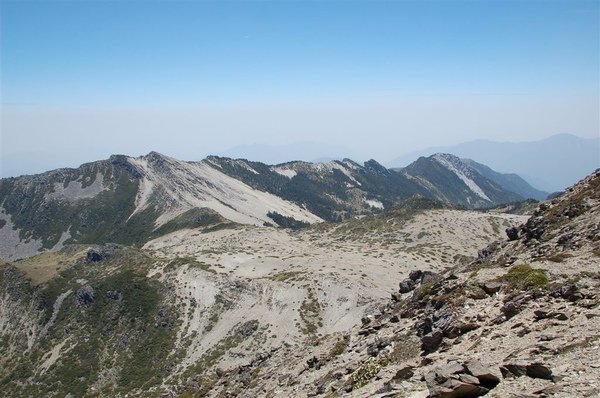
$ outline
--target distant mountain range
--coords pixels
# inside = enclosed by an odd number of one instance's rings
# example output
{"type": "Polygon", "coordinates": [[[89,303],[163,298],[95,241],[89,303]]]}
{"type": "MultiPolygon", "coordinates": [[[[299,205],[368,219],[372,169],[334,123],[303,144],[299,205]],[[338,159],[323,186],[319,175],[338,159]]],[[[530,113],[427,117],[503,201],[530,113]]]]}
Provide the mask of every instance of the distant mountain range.
{"type": "Polygon", "coordinates": [[[547,198],[550,193],[543,191],[534,188],[522,178],[518,175],[514,173],[500,173],[493,170],[487,166],[469,159],[461,159],[465,164],[475,169],[482,175],[495,182],[506,190],[514,192],[525,198],[529,198],[539,200],[543,200],[547,198]]]}
{"type": "Polygon", "coordinates": [[[536,141],[515,143],[478,140],[451,146],[441,147],[434,147],[406,154],[385,164],[389,167],[404,167],[422,156],[429,156],[436,153],[451,153],[462,158],[467,158],[484,164],[499,172],[505,172],[516,173],[537,189],[550,192],[560,191],[573,184],[600,167],[600,138],[582,138],[568,134],[560,134],[545,139],[536,141]]]}
{"type": "Polygon", "coordinates": [[[468,208],[489,206],[490,203],[504,203],[526,199],[545,199],[549,193],[536,190],[515,174],[504,174],[496,172],[488,167],[470,160],[463,160],[453,155],[440,153],[427,157],[421,157],[405,168],[396,170],[426,186],[435,191],[438,200],[460,205],[468,208]]]}
{"type": "Polygon", "coordinates": [[[344,158],[356,158],[356,154],[348,148],[338,145],[330,145],[324,143],[305,141],[280,145],[256,144],[239,145],[217,154],[222,157],[251,159],[260,162],[270,164],[276,164],[295,161],[319,162],[333,160],[340,160],[344,158]]]}
{"type": "Polygon", "coordinates": [[[236,224],[275,225],[294,228],[322,221],[339,221],[359,216],[373,214],[398,205],[413,197],[431,199],[448,205],[469,208],[484,208],[544,195],[516,176],[497,173],[485,166],[446,153],[419,159],[400,171],[389,170],[374,160],[359,164],[349,159],[317,163],[297,161],[273,165],[241,159],[211,156],[199,162],[185,162],[154,152],[140,157],[113,155],[109,159],[85,164],[76,169],[59,169],[41,174],[0,180],[0,258],[11,259],[29,256],[48,249],[56,249],[67,243],[98,243],[109,242],[140,245],[153,238],[182,228],[193,227],[220,228],[236,224]]]}

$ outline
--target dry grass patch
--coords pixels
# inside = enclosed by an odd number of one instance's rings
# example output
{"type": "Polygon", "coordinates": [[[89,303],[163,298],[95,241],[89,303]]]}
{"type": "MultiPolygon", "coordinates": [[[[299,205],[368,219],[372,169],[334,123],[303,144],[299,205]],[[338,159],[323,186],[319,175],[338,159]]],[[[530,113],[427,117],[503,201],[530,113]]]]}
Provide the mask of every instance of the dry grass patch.
{"type": "Polygon", "coordinates": [[[79,258],[83,258],[86,252],[87,246],[78,246],[71,247],[57,252],[46,252],[30,258],[16,261],[13,264],[16,268],[25,273],[28,278],[36,285],[43,284],[56,276],[60,272],[72,266],[79,258]]]}

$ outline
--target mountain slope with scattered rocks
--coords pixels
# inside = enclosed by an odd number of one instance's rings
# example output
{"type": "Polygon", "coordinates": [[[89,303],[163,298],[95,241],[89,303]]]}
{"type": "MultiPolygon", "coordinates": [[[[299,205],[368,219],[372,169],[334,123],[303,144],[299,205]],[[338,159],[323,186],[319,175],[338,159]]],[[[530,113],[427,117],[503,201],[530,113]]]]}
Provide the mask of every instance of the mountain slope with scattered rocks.
{"type": "Polygon", "coordinates": [[[271,227],[234,224],[227,228],[183,227],[155,237],[138,249],[116,244],[91,245],[67,244],[62,249],[0,266],[0,383],[4,396],[197,397],[448,397],[597,396],[600,367],[600,275],[598,267],[600,252],[600,170],[552,201],[541,203],[532,216],[453,210],[431,200],[419,199],[377,215],[336,224],[322,223],[297,231],[271,227]]]}
{"type": "MultiPolygon", "coordinates": [[[[0,364],[0,384],[5,397],[52,396],[196,396],[225,394],[222,383],[239,374],[241,384],[231,379],[232,394],[302,396],[310,391],[307,385],[277,392],[273,377],[292,380],[298,375],[280,371],[289,364],[304,367],[316,348],[328,347],[384,306],[397,281],[406,277],[411,266],[438,273],[449,266],[471,261],[477,256],[477,249],[501,237],[504,229],[524,223],[524,216],[452,210],[427,200],[417,200],[409,205],[339,224],[322,223],[295,232],[270,226],[235,225],[227,228],[185,227],[154,238],[139,249],[115,244],[92,245],[68,244],[59,250],[2,265],[0,280],[0,342],[4,354],[0,364]],[[254,367],[261,364],[280,367],[267,377],[254,367]]],[[[344,350],[342,341],[335,350],[344,350]]]]}

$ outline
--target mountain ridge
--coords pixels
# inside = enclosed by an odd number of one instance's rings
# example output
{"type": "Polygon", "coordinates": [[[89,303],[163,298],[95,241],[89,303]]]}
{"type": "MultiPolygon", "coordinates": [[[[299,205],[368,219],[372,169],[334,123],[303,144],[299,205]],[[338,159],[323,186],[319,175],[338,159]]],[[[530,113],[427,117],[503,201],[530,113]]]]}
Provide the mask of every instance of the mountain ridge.
{"type": "Polygon", "coordinates": [[[384,163],[389,167],[404,167],[421,156],[429,156],[435,153],[444,152],[451,153],[462,158],[467,158],[482,163],[501,173],[516,173],[537,189],[548,192],[561,191],[592,172],[600,166],[600,138],[583,138],[570,134],[558,134],[547,138],[534,141],[518,142],[500,142],[488,140],[475,140],[454,145],[433,147],[408,153],[384,163]]]}
{"type": "Polygon", "coordinates": [[[450,205],[468,208],[484,208],[521,200],[521,196],[502,188],[459,159],[440,155],[440,159],[452,159],[444,164],[437,161],[437,178],[431,178],[434,165],[427,165],[410,174],[406,171],[399,173],[386,168],[375,160],[366,161],[362,165],[347,158],[323,163],[296,161],[272,165],[240,159],[210,156],[200,161],[181,161],[154,151],[142,156],[111,155],[109,159],[86,163],[76,169],[70,168],[59,169],[36,175],[0,179],[0,257],[10,259],[31,255],[43,250],[58,250],[66,243],[100,243],[109,242],[140,245],[160,231],[182,228],[191,223],[197,227],[202,219],[206,226],[246,224],[297,227],[323,221],[335,222],[356,217],[374,214],[397,205],[415,196],[437,200],[450,205]],[[473,178],[467,178],[457,171],[458,167],[473,178]]]}

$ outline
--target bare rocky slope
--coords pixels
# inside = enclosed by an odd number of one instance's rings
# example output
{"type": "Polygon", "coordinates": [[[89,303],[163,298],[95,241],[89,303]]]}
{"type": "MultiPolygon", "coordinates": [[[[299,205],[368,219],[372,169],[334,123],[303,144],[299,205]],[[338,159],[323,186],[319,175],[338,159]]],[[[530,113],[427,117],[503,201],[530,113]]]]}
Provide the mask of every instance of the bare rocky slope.
{"type": "Polygon", "coordinates": [[[0,392],[7,397],[45,396],[50,397],[201,397],[451,397],[598,396],[600,373],[600,170],[551,201],[540,204],[532,216],[448,209],[430,200],[416,199],[382,213],[337,224],[321,223],[297,231],[225,222],[183,226],[149,238],[142,246],[66,244],[62,249],[0,265],[0,392]]]}
{"type": "Polygon", "coordinates": [[[208,383],[210,396],[435,397],[598,397],[600,389],[600,245],[600,170],[552,201],[542,204],[528,220],[519,226],[507,228],[506,237],[483,248],[474,262],[458,264],[443,272],[433,273],[424,267],[417,267],[401,281],[389,301],[366,312],[360,325],[348,331],[321,337],[313,342],[313,347],[291,344],[265,350],[238,366],[217,368],[211,381],[200,379],[186,386],[184,395],[204,394],[208,383]]]}

